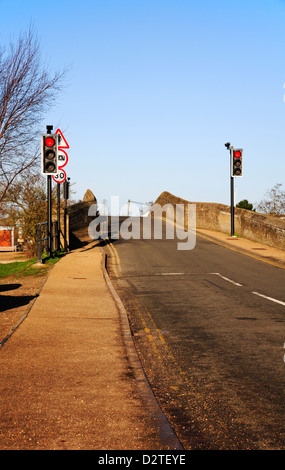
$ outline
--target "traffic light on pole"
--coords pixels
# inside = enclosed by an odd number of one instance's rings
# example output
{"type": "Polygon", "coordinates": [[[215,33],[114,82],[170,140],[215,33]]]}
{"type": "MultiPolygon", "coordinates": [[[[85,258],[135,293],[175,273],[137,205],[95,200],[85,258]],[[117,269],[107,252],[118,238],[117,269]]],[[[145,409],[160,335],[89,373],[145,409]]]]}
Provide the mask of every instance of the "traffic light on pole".
{"type": "Polygon", "coordinates": [[[234,149],[232,150],[231,167],[231,176],[238,177],[238,176],[242,176],[242,165],[243,153],[243,149],[234,149]]]}
{"type": "Polygon", "coordinates": [[[47,175],[52,175],[57,174],[58,168],[58,134],[46,134],[42,136],[42,174],[47,175]]]}

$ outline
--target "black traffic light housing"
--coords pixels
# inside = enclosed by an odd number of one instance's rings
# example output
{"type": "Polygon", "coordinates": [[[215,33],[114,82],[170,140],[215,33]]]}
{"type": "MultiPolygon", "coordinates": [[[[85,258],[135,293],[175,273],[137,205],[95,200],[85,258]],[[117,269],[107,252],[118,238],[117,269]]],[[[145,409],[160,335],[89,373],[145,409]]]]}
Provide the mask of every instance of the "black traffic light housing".
{"type": "Polygon", "coordinates": [[[47,175],[53,175],[57,174],[58,170],[58,134],[43,134],[42,137],[42,174],[47,175]]]}
{"type": "Polygon", "coordinates": [[[242,170],[243,158],[243,149],[232,149],[231,160],[231,176],[236,177],[241,177],[243,172],[242,170]]]}

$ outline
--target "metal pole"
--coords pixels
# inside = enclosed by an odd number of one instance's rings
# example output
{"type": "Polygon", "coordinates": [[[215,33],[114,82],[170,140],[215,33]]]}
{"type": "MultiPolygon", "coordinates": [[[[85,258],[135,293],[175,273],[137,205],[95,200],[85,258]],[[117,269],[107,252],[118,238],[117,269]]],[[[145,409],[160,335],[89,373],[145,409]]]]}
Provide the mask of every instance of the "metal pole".
{"type": "Polygon", "coordinates": [[[47,175],[47,200],[48,204],[47,213],[47,232],[48,244],[47,242],[48,250],[48,256],[51,256],[52,250],[51,242],[52,240],[52,200],[51,196],[52,190],[52,186],[51,175],[47,175]]]}
{"type": "Polygon", "coordinates": [[[234,177],[231,176],[231,236],[234,236],[235,230],[235,224],[234,217],[235,213],[234,202],[234,177]]]}
{"type": "MultiPolygon", "coordinates": [[[[234,207],[234,178],[231,174],[231,236],[234,236],[235,231],[235,227],[234,214],[235,214],[234,207]]],[[[231,165],[231,164],[233,156],[233,147],[231,147],[230,150],[230,167],[231,165]]]]}
{"type": "MultiPolygon", "coordinates": [[[[47,178],[47,250],[48,256],[51,256],[52,250],[51,244],[52,230],[52,182],[51,175],[48,175],[47,178]]],[[[51,130],[53,129],[53,126],[49,125],[46,126],[47,132],[47,134],[51,134],[51,130]]]]}
{"type": "Polygon", "coordinates": [[[37,224],[37,263],[42,263],[42,239],[41,228],[41,224],[37,224]]]}
{"type": "Polygon", "coordinates": [[[71,178],[67,178],[67,180],[63,182],[64,186],[63,188],[64,198],[64,249],[67,253],[68,248],[67,237],[67,201],[69,198],[69,179],[71,178]]]}
{"type": "Polygon", "coordinates": [[[66,234],[67,236],[66,218],[67,205],[66,190],[66,186],[67,182],[65,181],[64,180],[63,186],[64,204],[64,250],[67,251],[67,241],[66,234]]]}
{"type": "Polygon", "coordinates": [[[57,238],[57,249],[60,249],[60,232],[61,228],[60,219],[61,214],[60,207],[60,183],[57,183],[57,238]]]}

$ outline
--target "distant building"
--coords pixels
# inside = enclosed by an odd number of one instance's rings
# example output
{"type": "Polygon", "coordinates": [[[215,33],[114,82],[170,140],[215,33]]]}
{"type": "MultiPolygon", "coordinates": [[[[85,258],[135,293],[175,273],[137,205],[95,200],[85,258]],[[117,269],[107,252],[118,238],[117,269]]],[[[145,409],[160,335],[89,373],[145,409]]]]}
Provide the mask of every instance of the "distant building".
{"type": "Polygon", "coordinates": [[[13,251],[15,250],[14,237],[14,227],[2,226],[0,226],[0,251],[13,251]]]}

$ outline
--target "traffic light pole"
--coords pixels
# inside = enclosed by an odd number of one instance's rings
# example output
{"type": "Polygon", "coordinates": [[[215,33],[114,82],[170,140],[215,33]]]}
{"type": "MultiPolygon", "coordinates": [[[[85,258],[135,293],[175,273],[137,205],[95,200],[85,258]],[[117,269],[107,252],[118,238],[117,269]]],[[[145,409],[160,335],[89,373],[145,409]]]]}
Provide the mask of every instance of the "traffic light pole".
{"type": "Polygon", "coordinates": [[[60,187],[61,187],[59,183],[57,183],[57,249],[60,250],[60,242],[61,224],[61,219],[60,202],[60,187]]]}
{"type": "MultiPolygon", "coordinates": [[[[52,179],[51,175],[48,175],[47,178],[47,252],[48,256],[51,256],[52,252],[52,179]]],[[[53,126],[46,126],[47,132],[47,134],[51,134],[51,130],[53,129],[53,126]]]]}
{"type": "Polygon", "coordinates": [[[234,217],[235,213],[234,206],[234,178],[232,174],[232,167],[233,151],[233,147],[228,141],[226,144],[225,142],[225,146],[230,152],[230,191],[231,211],[231,236],[234,236],[235,230],[235,224],[234,217]]]}
{"type": "Polygon", "coordinates": [[[233,155],[233,146],[231,146],[230,149],[230,165],[231,191],[230,190],[231,194],[231,236],[234,236],[235,230],[235,222],[234,217],[235,213],[234,206],[234,178],[232,175],[231,171],[231,167],[233,155]]]}
{"type": "Polygon", "coordinates": [[[47,233],[47,250],[48,256],[51,256],[52,250],[52,200],[51,196],[52,190],[52,184],[51,175],[48,175],[47,178],[47,233]]]}
{"type": "Polygon", "coordinates": [[[235,222],[234,218],[235,214],[234,199],[234,178],[235,177],[231,176],[231,236],[234,236],[235,230],[235,222]]]}

